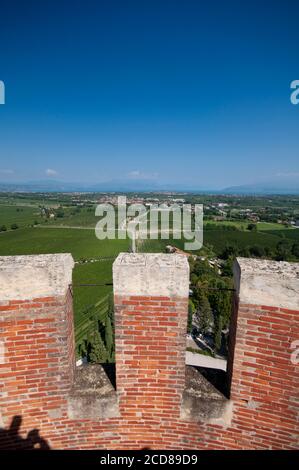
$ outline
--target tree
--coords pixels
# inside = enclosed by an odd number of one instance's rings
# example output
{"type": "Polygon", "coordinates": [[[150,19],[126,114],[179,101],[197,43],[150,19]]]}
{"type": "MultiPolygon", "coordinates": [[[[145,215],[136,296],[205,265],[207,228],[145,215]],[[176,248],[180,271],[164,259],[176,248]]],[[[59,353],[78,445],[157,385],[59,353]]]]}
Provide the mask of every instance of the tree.
{"type": "Polygon", "coordinates": [[[109,297],[108,298],[108,313],[105,322],[105,343],[107,351],[108,357],[108,359],[107,357],[108,362],[114,362],[115,348],[115,335],[114,312],[114,302],[113,293],[110,293],[109,297]]]}
{"type": "Polygon", "coordinates": [[[193,302],[190,298],[189,300],[188,307],[188,312],[187,329],[187,333],[191,333],[192,329],[193,320],[193,316],[195,312],[195,307],[193,302]]]}
{"type": "Polygon", "coordinates": [[[7,231],[7,227],[4,225],[3,224],[0,228],[0,232],[3,231],[7,231]]]}
{"type": "Polygon", "coordinates": [[[245,247],[241,249],[239,254],[240,254],[241,257],[249,258],[250,256],[250,250],[248,246],[245,247]]]}
{"type": "Polygon", "coordinates": [[[294,243],[292,247],[292,255],[298,258],[299,258],[299,243],[294,243]]]}
{"type": "Polygon", "coordinates": [[[101,363],[106,362],[107,358],[107,352],[103,341],[101,335],[99,331],[95,331],[90,341],[89,361],[95,363],[101,363]]]}
{"type": "Polygon", "coordinates": [[[257,231],[257,225],[253,223],[249,223],[247,227],[248,230],[251,231],[257,231]]]}
{"type": "Polygon", "coordinates": [[[197,260],[194,265],[193,270],[193,276],[195,273],[197,277],[202,277],[203,275],[210,274],[214,272],[214,268],[212,268],[207,260],[197,260]]]}
{"type": "Polygon", "coordinates": [[[64,216],[64,211],[60,208],[59,208],[56,213],[57,218],[63,218],[64,216]]]}
{"type": "Polygon", "coordinates": [[[265,246],[267,247],[264,247],[265,252],[265,256],[268,258],[272,258],[273,256],[273,254],[269,246],[265,246]]]}
{"type": "Polygon", "coordinates": [[[12,223],[14,224],[11,224],[11,229],[14,230],[18,229],[18,225],[16,223],[12,223]]]}
{"type": "Polygon", "coordinates": [[[83,340],[83,341],[77,345],[77,349],[78,355],[82,358],[84,358],[88,356],[90,348],[90,343],[89,345],[88,340],[84,339],[83,340]]]}
{"type": "Polygon", "coordinates": [[[224,262],[221,269],[221,273],[223,277],[232,277],[233,275],[233,258],[231,257],[224,262]]]}
{"type": "Polygon", "coordinates": [[[251,246],[249,250],[251,255],[255,257],[259,257],[260,258],[265,256],[265,251],[263,247],[264,246],[258,245],[257,244],[255,245],[251,246]]]}
{"type": "Polygon", "coordinates": [[[109,363],[112,359],[113,351],[114,348],[113,333],[111,321],[111,319],[109,315],[107,315],[105,322],[105,343],[107,354],[107,359],[109,363]]]}
{"type": "Polygon", "coordinates": [[[217,324],[217,318],[222,317],[222,327],[227,327],[229,324],[231,315],[232,307],[232,292],[226,289],[232,288],[232,283],[224,280],[224,279],[219,280],[215,279],[209,285],[214,289],[209,291],[208,297],[213,313],[215,321],[214,323],[217,324]]]}
{"type": "Polygon", "coordinates": [[[198,281],[198,277],[195,273],[191,272],[190,279],[190,281],[192,286],[196,285],[198,281]]]}
{"type": "Polygon", "coordinates": [[[291,250],[292,248],[289,240],[285,239],[278,242],[276,248],[276,254],[277,252],[276,259],[279,261],[283,261],[288,259],[291,254],[291,250]]]}
{"type": "Polygon", "coordinates": [[[216,321],[215,323],[214,340],[215,348],[218,352],[221,348],[222,340],[222,334],[223,322],[221,314],[220,316],[218,316],[216,321]]]}
{"type": "Polygon", "coordinates": [[[238,254],[238,248],[234,245],[226,245],[226,246],[222,252],[220,256],[221,258],[226,260],[227,259],[231,257],[236,257],[238,254]]]}
{"type": "Polygon", "coordinates": [[[211,326],[213,322],[212,310],[208,299],[205,294],[201,293],[199,298],[198,301],[198,309],[196,315],[199,328],[202,333],[207,333],[211,326]]]}
{"type": "MultiPolygon", "coordinates": [[[[190,264],[192,280],[192,287],[193,293],[192,298],[192,302],[195,308],[195,314],[193,318],[196,329],[203,332],[212,332],[217,347],[221,349],[222,334],[222,330],[228,327],[230,320],[232,308],[232,294],[231,290],[233,286],[232,279],[232,265],[234,256],[232,255],[227,257],[226,261],[221,263],[221,274],[216,263],[214,267],[206,260],[190,264]]],[[[227,245],[227,254],[237,251],[236,247],[232,245],[227,245]]],[[[191,317],[189,309],[189,321],[188,326],[190,325],[191,317]]]]}

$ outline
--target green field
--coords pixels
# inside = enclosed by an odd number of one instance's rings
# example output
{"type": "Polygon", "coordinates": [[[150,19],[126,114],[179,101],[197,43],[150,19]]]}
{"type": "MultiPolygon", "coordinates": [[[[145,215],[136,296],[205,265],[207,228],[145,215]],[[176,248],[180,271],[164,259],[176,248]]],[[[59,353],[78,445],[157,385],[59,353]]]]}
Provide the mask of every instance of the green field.
{"type": "Polygon", "coordinates": [[[235,227],[240,230],[247,230],[248,224],[249,222],[245,220],[227,220],[219,221],[209,220],[205,220],[204,223],[204,225],[214,226],[215,229],[217,229],[217,227],[226,226],[230,226],[235,227]]]}
{"type": "Polygon", "coordinates": [[[166,250],[166,245],[171,245],[175,246],[180,249],[184,250],[184,241],[183,239],[179,240],[170,238],[171,239],[165,240],[160,240],[162,239],[154,240],[149,239],[141,240],[137,239],[137,251],[139,252],[150,253],[157,253],[162,252],[163,254],[166,250]]]}
{"type": "Polygon", "coordinates": [[[58,217],[52,219],[44,220],[43,225],[67,226],[78,227],[87,227],[94,228],[99,219],[100,218],[95,216],[95,206],[93,207],[84,207],[80,208],[80,207],[75,208],[71,207],[64,207],[63,210],[64,215],[62,218],[58,217]]]}
{"type": "Polygon", "coordinates": [[[283,226],[282,224],[265,222],[259,222],[258,221],[257,226],[258,231],[267,231],[269,230],[274,231],[272,230],[286,231],[295,230],[292,228],[283,226]]]}
{"type": "MultiPolygon", "coordinates": [[[[215,254],[218,256],[227,245],[234,245],[240,249],[255,245],[259,245],[265,248],[275,250],[277,244],[281,239],[282,235],[295,240],[299,238],[299,230],[288,230],[255,232],[245,231],[227,231],[214,229],[216,230],[208,230],[204,231],[203,236],[204,245],[213,245],[215,254]]],[[[170,239],[168,240],[138,240],[138,251],[143,252],[164,252],[167,245],[174,245],[181,249],[184,249],[184,239],[178,240],[170,239]]]]}
{"type": "Polygon", "coordinates": [[[299,241],[299,227],[298,229],[288,230],[287,231],[283,230],[271,230],[270,234],[274,236],[276,236],[280,238],[278,239],[285,238],[286,238],[293,242],[299,241]]]}
{"type": "MultiPolygon", "coordinates": [[[[248,220],[225,220],[221,221],[208,220],[204,221],[204,226],[208,224],[210,226],[214,226],[217,231],[217,228],[221,229],[221,226],[230,226],[235,227],[239,230],[248,231],[248,226],[251,222],[248,220]]],[[[256,225],[258,231],[277,230],[294,230],[289,227],[285,227],[284,225],[276,223],[262,222],[257,222],[256,225]]]]}
{"type": "MultiPolygon", "coordinates": [[[[91,207],[69,206],[62,206],[63,217],[56,216],[52,218],[41,217],[41,210],[42,202],[34,204],[31,202],[23,203],[19,201],[13,204],[3,203],[3,200],[0,204],[0,227],[4,224],[9,231],[11,224],[15,223],[20,227],[26,227],[34,225],[35,222],[45,227],[51,226],[66,227],[75,227],[73,228],[84,227],[95,228],[96,224],[100,220],[100,216],[95,216],[95,211],[96,205],[92,205],[91,207]]],[[[57,210],[60,204],[52,202],[50,205],[48,201],[46,205],[48,207],[53,207],[57,210]]],[[[117,228],[117,211],[115,208],[115,225],[117,228]]]]}
{"type": "Polygon", "coordinates": [[[0,255],[42,254],[51,253],[71,253],[75,260],[86,258],[91,258],[116,256],[121,251],[127,251],[129,246],[129,240],[98,240],[95,235],[94,230],[47,228],[35,227],[37,228],[29,228],[19,229],[15,231],[0,233],[0,255]]]}
{"type": "Polygon", "coordinates": [[[112,286],[82,286],[79,284],[103,284],[112,282],[112,268],[113,260],[107,260],[88,263],[75,266],[73,273],[74,314],[76,344],[79,345],[83,339],[86,339],[89,332],[93,330],[95,321],[104,321],[106,316],[108,307],[108,298],[112,291],[112,286]]]}
{"type": "Polygon", "coordinates": [[[9,231],[11,224],[16,224],[20,227],[28,227],[29,225],[33,225],[35,221],[39,222],[43,221],[40,215],[40,211],[38,207],[26,206],[22,206],[6,205],[0,204],[0,227],[4,224],[9,231]]]}
{"type": "Polygon", "coordinates": [[[227,244],[236,245],[240,249],[244,248],[248,246],[256,245],[260,245],[266,248],[275,249],[276,246],[279,239],[276,235],[272,235],[271,233],[267,232],[260,232],[238,231],[234,232],[219,230],[212,230],[204,232],[204,244],[208,243],[214,246],[216,254],[220,254],[227,244]]]}
{"type": "MultiPolygon", "coordinates": [[[[97,223],[102,218],[95,215],[96,205],[90,207],[62,207],[63,217],[58,217],[47,219],[44,218],[42,221],[42,226],[47,227],[47,226],[70,227],[76,228],[81,227],[90,228],[94,229],[97,223]]],[[[115,217],[114,218],[116,229],[118,226],[118,218],[117,207],[114,210],[115,217]]]]}

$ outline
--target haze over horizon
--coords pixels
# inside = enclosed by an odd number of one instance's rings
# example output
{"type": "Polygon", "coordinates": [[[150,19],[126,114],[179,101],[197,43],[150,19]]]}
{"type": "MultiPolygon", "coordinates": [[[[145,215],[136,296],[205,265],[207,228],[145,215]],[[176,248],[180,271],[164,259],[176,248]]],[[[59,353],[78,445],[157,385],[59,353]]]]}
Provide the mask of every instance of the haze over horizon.
{"type": "Polygon", "coordinates": [[[124,2],[113,0],[108,3],[91,1],[55,2],[49,0],[24,2],[14,0],[1,5],[0,30],[0,79],[5,83],[6,103],[0,106],[0,183],[9,183],[48,180],[91,185],[113,181],[151,183],[159,187],[177,185],[204,190],[251,184],[299,185],[299,106],[290,104],[290,81],[299,79],[297,47],[299,38],[298,22],[299,2],[273,0],[270,10],[268,1],[254,1],[244,5],[237,1],[217,2],[210,5],[195,1],[166,1],[124,2]]]}

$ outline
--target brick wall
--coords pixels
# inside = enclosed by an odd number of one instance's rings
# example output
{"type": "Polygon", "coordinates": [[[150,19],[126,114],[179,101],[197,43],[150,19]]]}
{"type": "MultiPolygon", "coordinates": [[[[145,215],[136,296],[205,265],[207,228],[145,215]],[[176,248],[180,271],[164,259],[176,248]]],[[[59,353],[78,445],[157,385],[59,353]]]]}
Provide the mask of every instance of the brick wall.
{"type": "Polygon", "coordinates": [[[231,387],[231,398],[234,402],[235,409],[233,422],[237,428],[252,435],[255,445],[259,448],[298,448],[298,389],[298,365],[291,363],[292,343],[298,338],[299,330],[299,311],[269,306],[239,303],[237,320],[236,341],[231,387]]]}
{"type": "Polygon", "coordinates": [[[172,417],[179,417],[181,400],[185,382],[186,314],[188,305],[186,299],[154,296],[115,296],[116,345],[116,368],[117,386],[122,416],[129,416],[134,417],[158,415],[162,420],[172,417]]]}
{"type": "Polygon", "coordinates": [[[52,297],[38,298],[27,301],[11,300],[8,304],[0,306],[0,314],[1,322],[0,339],[4,344],[4,357],[0,366],[1,374],[1,401],[5,402],[5,406],[1,406],[2,417],[11,416],[12,412],[16,414],[26,414],[27,410],[31,417],[42,416],[46,410],[58,409],[62,402],[62,396],[69,392],[72,382],[74,362],[73,334],[69,333],[67,320],[68,312],[65,306],[70,305],[68,300],[69,292],[66,297],[58,298],[52,297]]]}
{"type": "Polygon", "coordinates": [[[250,264],[253,260],[238,260],[236,272],[237,301],[232,324],[232,352],[229,361],[233,407],[232,421],[225,424],[213,424],[200,420],[193,422],[180,418],[180,405],[184,384],[184,346],[187,317],[188,267],[180,255],[127,255],[119,256],[114,266],[114,284],[116,311],[116,332],[117,390],[119,401],[119,416],[102,419],[70,419],[68,405],[68,392],[73,381],[74,361],[73,325],[69,284],[73,264],[63,255],[53,255],[44,262],[38,257],[23,257],[0,259],[0,274],[10,281],[0,283],[0,373],[0,448],[31,448],[35,446],[68,449],[135,449],[139,448],[170,449],[298,449],[298,367],[291,362],[292,344],[298,337],[298,265],[257,262],[250,264]],[[29,267],[32,271],[29,281],[18,289],[11,283],[10,276],[19,279],[29,267]],[[32,284],[37,284],[37,290],[32,289],[32,284]]]}

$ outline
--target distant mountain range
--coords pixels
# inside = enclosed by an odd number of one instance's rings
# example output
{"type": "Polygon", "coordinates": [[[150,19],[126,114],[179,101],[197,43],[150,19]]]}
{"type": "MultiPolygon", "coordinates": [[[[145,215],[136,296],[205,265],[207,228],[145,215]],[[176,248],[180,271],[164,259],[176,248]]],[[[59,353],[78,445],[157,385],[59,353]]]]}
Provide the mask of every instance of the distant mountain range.
{"type": "Polygon", "coordinates": [[[54,180],[45,180],[25,182],[5,183],[0,183],[0,191],[11,191],[18,192],[22,191],[27,192],[103,192],[113,192],[120,191],[118,192],[141,191],[149,191],[162,190],[164,186],[160,186],[151,180],[143,180],[113,180],[96,184],[92,184],[72,182],[65,182],[54,180]]]}
{"type": "Polygon", "coordinates": [[[223,190],[226,194],[299,194],[299,181],[292,179],[284,179],[274,178],[273,180],[259,183],[228,187],[223,190]]]}
{"type": "Polygon", "coordinates": [[[299,194],[299,180],[275,178],[266,182],[228,187],[220,190],[206,189],[199,188],[194,185],[190,186],[178,183],[166,184],[151,180],[140,179],[118,180],[113,180],[96,184],[73,183],[54,180],[50,179],[46,180],[10,183],[4,182],[0,183],[0,191],[3,192],[134,192],[167,191],[219,194],[258,194],[256,195],[275,194],[279,195],[288,194],[299,194]]]}

